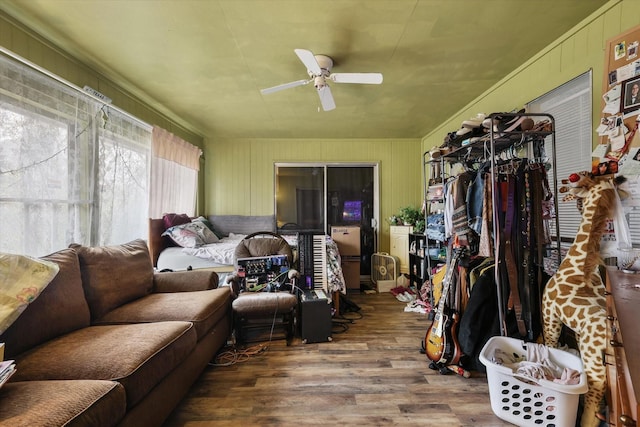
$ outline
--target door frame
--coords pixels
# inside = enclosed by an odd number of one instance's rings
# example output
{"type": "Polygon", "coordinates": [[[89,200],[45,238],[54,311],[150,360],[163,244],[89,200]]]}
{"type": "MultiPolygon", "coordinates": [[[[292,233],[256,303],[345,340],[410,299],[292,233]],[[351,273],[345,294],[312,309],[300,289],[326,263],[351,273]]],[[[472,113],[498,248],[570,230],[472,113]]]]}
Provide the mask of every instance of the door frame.
{"type": "Polygon", "coordinates": [[[374,253],[378,250],[378,246],[380,231],[380,166],[379,162],[275,162],[274,165],[273,183],[274,187],[274,215],[277,221],[277,176],[278,168],[295,167],[323,168],[323,199],[324,207],[323,211],[324,219],[324,230],[325,234],[330,235],[327,206],[329,202],[327,191],[327,170],[332,167],[370,167],[373,171],[373,214],[370,225],[373,230],[374,246],[374,253]]]}

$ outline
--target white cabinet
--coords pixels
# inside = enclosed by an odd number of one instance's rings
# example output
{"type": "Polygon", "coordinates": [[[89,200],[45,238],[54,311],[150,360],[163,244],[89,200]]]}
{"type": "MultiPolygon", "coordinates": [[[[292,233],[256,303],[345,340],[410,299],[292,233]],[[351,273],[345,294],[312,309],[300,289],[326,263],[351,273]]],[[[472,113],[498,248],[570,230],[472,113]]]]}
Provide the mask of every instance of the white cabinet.
{"type": "Polygon", "coordinates": [[[390,255],[396,256],[400,262],[399,268],[401,273],[408,274],[409,272],[409,236],[413,231],[413,226],[390,226],[390,255]]]}

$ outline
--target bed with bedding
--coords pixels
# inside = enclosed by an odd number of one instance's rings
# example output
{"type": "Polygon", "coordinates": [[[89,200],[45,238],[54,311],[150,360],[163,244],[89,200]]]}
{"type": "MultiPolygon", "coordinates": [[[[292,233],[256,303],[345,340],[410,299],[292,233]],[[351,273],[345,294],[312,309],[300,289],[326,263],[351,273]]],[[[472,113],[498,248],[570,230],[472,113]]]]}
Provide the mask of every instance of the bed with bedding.
{"type": "MultiPolygon", "coordinates": [[[[158,271],[167,270],[175,271],[206,268],[215,270],[222,276],[234,271],[234,250],[243,238],[250,234],[265,231],[276,233],[276,221],[274,215],[258,216],[230,215],[211,215],[207,217],[190,218],[185,215],[168,214],[161,218],[149,218],[149,247],[154,266],[158,271]]],[[[330,236],[326,236],[327,242],[327,268],[328,288],[330,292],[347,292],[340,262],[340,256],[337,246],[330,236]]],[[[283,235],[296,254],[297,234],[283,235]]]]}

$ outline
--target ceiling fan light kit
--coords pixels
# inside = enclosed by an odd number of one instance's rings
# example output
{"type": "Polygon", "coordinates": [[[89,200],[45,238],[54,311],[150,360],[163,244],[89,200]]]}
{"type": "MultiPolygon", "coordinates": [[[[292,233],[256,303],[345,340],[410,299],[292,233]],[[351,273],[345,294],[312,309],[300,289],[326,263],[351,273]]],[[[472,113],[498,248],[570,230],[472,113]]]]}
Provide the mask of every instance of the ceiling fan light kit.
{"type": "Polygon", "coordinates": [[[307,68],[307,72],[310,78],[309,80],[299,80],[260,90],[262,94],[269,94],[274,92],[308,84],[312,82],[317,90],[323,110],[328,111],[335,109],[336,105],[329,87],[327,80],[337,83],[380,84],[384,81],[381,73],[330,73],[333,66],[333,61],[329,56],[323,55],[314,55],[311,51],[304,49],[295,49],[294,51],[300,60],[307,68]]]}

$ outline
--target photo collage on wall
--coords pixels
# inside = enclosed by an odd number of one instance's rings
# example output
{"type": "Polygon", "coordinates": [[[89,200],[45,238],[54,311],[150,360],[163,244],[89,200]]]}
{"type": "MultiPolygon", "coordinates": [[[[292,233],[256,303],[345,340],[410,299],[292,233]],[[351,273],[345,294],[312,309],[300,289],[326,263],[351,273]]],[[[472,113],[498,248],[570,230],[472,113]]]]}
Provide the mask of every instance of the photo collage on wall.
{"type": "Polygon", "coordinates": [[[596,129],[599,137],[599,143],[592,153],[592,174],[597,175],[607,175],[624,176],[627,180],[620,187],[623,191],[618,202],[623,209],[616,209],[615,218],[609,219],[606,231],[602,237],[600,249],[601,253],[616,254],[619,247],[630,245],[631,239],[629,224],[632,212],[637,217],[636,212],[640,211],[640,118],[640,59],[638,52],[640,37],[640,25],[608,40],[606,49],[602,93],[603,104],[601,121],[596,129]]]}
{"type": "Polygon", "coordinates": [[[592,154],[593,159],[592,172],[597,175],[612,174],[623,174],[630,179],[637,180],[640,175],[640,132],[638,128],[640,124],[640,59],[638,52],[640,37],[640,29],[626,33],[621,39],[615,41],[610,49],[609,57],[605,59],[605,69],[608,85],[603,88],[603,104],[602,117],[599,125],[596,130],[600,138],[600,143],[592,154]]]}

